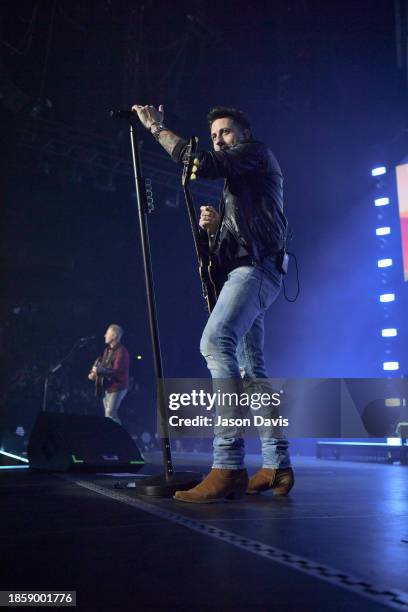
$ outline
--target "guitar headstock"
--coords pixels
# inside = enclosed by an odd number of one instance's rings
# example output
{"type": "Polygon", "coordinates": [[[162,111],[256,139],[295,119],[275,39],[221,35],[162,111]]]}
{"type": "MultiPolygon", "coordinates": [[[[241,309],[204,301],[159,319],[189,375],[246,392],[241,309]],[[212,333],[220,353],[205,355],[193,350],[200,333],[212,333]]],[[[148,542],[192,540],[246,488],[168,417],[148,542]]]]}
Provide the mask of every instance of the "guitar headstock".
{"type": "Polygon", "coordinates": [[[191,136],[189,140],[184,155],[183,165],[182,182],[182,186],[185,187],[189,181],[194,180],[198,177],[196,175],[199,165],[199,160],[195,157],[196,151],[197,153],[199,139],[195,136],[191,136]]]}

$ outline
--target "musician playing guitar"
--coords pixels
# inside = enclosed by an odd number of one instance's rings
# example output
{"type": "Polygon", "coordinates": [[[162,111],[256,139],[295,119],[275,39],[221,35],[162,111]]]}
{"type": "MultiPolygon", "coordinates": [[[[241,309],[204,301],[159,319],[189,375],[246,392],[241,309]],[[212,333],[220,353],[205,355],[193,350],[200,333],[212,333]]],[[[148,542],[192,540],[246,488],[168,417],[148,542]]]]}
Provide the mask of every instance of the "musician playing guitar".
{"type": "Polygon", "coordinates": [[[95,389],[97,397],[100,397],[103,401],[105,416],[121,424],[118,414],[118,409],[128,390],[129,376],[129,354],[127,350],[121,343],[121,339],[123,335],[123,330],[119,325],[111,324],[106,331],[104,338],[107,345],[102,356],[97,359],[88,375],[89,380],[95,381],[95,389]]]}
{"type": "MultiPolygon", "coordinates": [[[[194,150],[194,164],[191,169],[190,178],[212,179],[225,178],[219,212],[212,205],[202,206],[199,222],[202,231],[195,231],[193,227],[203,289],[210,315],[201,339],[200,349],[215,382],[227,381],[230,391],[240,392],[243,384],[267,384],[263,350],[265,312],[278,296],[287,260],[285,249],[287,233],[287,221],[283,211],[283,181],[281,169],[274,155],[264,143],[254,139],[249,121],[241,111],[233,108],[216,107],[207,114],[213,150],[194,150]],[[207,232],[206,241],[207,253],[200,252],[200,242],[203,230],[207,232]],[[202,260],[209,262],[207,273],[202,275],[202,260]],[[245,373],[245,379],[241,378],[240,367],[245,373]]],[[[294,479],[289,456],[287,440],[271,427],[258,427],[262,448],[263,466],[249,481],[244,462],[244,440],[240,430],[232,427],[229,431],[222,427],[215,430],[213,469],[201,483],[189,491],[176,491],[175,498],[180,501],[195,503],[208,503],[238,498],[246,493],[254,494],[271,489],[275,495],[286,495],[293,485],[294,479]]],[[[164,106],[136,105],[131,109],[175,162],[190,166],[190,153],[197,139],[192,138],[189,142],[177,135],[164,125],[164,106]]],[[[238,421],[239,413],[238,406],[234,406],[230,415],[238,421]]],[[[261,414],[266,418],[273,416],[270,405],[261,414]]],[[[191,200],[187,210],[191,220],[191,200]]],[[[226,408],[217,406],[217,411],[226,408]]]]}

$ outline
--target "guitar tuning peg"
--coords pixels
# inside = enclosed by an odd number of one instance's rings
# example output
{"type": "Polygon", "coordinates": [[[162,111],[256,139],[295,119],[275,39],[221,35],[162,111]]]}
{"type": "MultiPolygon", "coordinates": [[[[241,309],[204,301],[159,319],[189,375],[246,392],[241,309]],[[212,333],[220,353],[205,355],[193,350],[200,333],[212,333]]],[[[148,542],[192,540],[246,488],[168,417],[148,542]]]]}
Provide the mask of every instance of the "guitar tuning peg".
{"type": "Polygon", "coordinates": [[[190,180],[196,180],[197,176],[194,172],[190,175],[190,180]]]}
{"type": "Polygon", "coordinates": [[[193,165],[192,169],[192,173],[196,173],[198,169],[198,166],[197,165],[193,165]]]}
{"type": "Polygon", "coordinates": [[[198,158],[194,158],[193,163],[194,165],[199,166],[200,162],[198,158]]]}

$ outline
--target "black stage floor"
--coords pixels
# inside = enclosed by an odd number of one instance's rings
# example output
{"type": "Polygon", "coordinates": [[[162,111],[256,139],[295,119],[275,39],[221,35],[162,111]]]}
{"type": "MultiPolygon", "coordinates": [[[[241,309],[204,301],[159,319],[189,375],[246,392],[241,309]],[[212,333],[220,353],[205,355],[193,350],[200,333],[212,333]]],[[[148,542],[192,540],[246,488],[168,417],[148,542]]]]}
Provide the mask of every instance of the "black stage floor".
{"type": "MultiPolygon", "coordinates": [[[[276,499],[269,494],[247,497],[242,501],[202,506],[185,504],[169,499],[140,498],[131,490],[116,490],[113,486],[119,477],[104,475],[59,476],[22,469],[0,469],[1,516],[0,527],[1,564],[0,590],[77,591],[77,608],[84,610],[203,610],[211,608],[229,610],[365,610],[408,609],[408,468],[396,465],[359,464],[295,458],[296,484],[289,499],[276,499]]],[[[158,465],[147,465],[141,473],[154,474],[160,469],[158,465]]],[[[189,457],[175,457],[175,464],[185,469],[189,457]]]]}

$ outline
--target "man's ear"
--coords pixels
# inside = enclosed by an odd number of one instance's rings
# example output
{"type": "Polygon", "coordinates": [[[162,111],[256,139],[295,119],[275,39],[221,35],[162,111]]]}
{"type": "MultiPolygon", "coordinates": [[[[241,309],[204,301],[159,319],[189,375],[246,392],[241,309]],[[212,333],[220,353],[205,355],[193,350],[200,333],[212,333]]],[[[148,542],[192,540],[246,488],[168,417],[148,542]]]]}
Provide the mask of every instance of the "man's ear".
{"type": "Polygon", "coordinates": [[[246,128],[245,128],[243,132],[243,133],[245,140],[249,140],[252,139],[252,135],[250,129],[246,128]]]}

